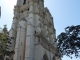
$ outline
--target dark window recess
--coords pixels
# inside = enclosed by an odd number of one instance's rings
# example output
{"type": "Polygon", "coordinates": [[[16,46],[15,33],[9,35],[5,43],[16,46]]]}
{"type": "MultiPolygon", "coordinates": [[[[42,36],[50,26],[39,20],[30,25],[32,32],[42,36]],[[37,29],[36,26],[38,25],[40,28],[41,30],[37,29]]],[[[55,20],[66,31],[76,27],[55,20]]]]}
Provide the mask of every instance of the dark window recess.
{"type": "Polygon", "coordinates": [[[24,0],[23,3],[23,5],[26,4],[26,0],[24,0]]]}
{"type": "Polygon", "coordinates": [[[40,39],[39,37],[39,41],[40,43],[40,39]]]}
{"type": "Polygon", "coordinates": [[[49,60],[46,54],[43,56],[43,60],[49,60]]]}
{"type": "Polygon", "coordinates": [[[36,30],[35,33],[36,35],[36,30]]]}
{"type": "Polygon", "coordinates": [[[29,4],[29,1],[28,2],[29,4]]]}
{"type": "Polygon", "coordinates": [[[29,7],[27,10],[29,11],[29,7]]]}
{"type": "Polygon", "coordinates": [[[20,12],[23,13],[23,11],[20,12]]]}

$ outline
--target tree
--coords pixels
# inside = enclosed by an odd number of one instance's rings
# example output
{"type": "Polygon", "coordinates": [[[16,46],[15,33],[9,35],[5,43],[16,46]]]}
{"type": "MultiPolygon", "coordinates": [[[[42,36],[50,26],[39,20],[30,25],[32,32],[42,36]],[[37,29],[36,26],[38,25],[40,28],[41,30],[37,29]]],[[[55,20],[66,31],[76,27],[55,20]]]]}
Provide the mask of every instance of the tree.
{"type": "Polygon", "coordinates": [[[12,37],[9,37],[9,33],[6,27],[5,27],[1,30],[0,35],[0,59],[3,60],[6,55],[8,56],[12,56],[10,55],[14,53],[14,51],[9,51],[9,49],[11,46],[11,41],[12,37]]]}
{"type": "Polygon", "coordinates": [[[72,58],[73,53],[77,59],[78,56],[79,58],[80,46],[80,25],[76,25],[78,26],[69,26],[65,28],[65,32],[62,32],[59,36],[58,34],[57,40],[58,46],[57,44],[58,48],[58,49],[62,57],[64,56],[62,55],[64,55],[68,56],[72,58]]]}

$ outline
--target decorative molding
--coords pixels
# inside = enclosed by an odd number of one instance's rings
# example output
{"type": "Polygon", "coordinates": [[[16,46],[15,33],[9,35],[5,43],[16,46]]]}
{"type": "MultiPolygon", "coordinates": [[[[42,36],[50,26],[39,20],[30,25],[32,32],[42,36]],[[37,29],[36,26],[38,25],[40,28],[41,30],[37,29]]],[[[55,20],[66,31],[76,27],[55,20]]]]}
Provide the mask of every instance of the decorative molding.
{"type": "Polygon", "coordinates": [[[40,42],[41,41],[39,44],[41,44],[44,48],[53,53],[57,53],[57,48],[52,45],[54,44],[52,44],[44,37],[42,33],[38,34],[37,34],[34,36],[41,38],[40,42]]]}
{"type": "Polygon", "coordinates": [[[18,12],[21,12],[27,10],[29,7],[29,5],[25,4],[27,5],[24,5],[20,7],[20,11],[18,12]]]}

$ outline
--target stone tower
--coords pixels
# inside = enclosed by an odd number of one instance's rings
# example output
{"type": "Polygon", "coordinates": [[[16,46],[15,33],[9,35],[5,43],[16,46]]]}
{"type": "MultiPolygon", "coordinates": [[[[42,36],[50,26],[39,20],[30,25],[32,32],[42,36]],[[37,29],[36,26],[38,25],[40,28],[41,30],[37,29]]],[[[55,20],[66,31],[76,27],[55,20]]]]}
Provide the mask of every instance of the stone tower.
{"type": "Polygon", "coordinates": [[[56,39],[54,26],[53,23],[53,18],[50,13],[48,9],[45,7],[44,9],[44,0],[17,0],[17,3],[15,7],[14,8],[14,14],[12,26],[10,30],[10,36],[15,38],[12,41],[12,45],[11,50],[14,50],[15,52],[15,53],[12,57],[13,60],[59,60],[60,58],[59,59],[58,55],[55,39],[56,39]]]}

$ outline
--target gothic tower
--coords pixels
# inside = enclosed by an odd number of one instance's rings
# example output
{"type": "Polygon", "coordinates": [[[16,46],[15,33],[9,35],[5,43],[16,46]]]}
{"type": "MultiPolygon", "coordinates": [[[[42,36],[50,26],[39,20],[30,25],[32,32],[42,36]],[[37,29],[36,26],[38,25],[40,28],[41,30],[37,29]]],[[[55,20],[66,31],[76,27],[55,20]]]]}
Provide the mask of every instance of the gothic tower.
{"type": "Polygon", "coordinates": [[[44,7],[44,0],[17,0],[17,3],[15,7],[14,8],[14,14],[12,26],[10,30],[10,36],[15,38],[12,41],[12,45],[11,50],[14,50],[15,52],[15,53],[12,57],[13,60],[60,60],[60,58],[58,56],[57,48],[55,40],[56,39],[54,26],[53,23],[53,18],[50,13],[48,9],[44,7]]]}

